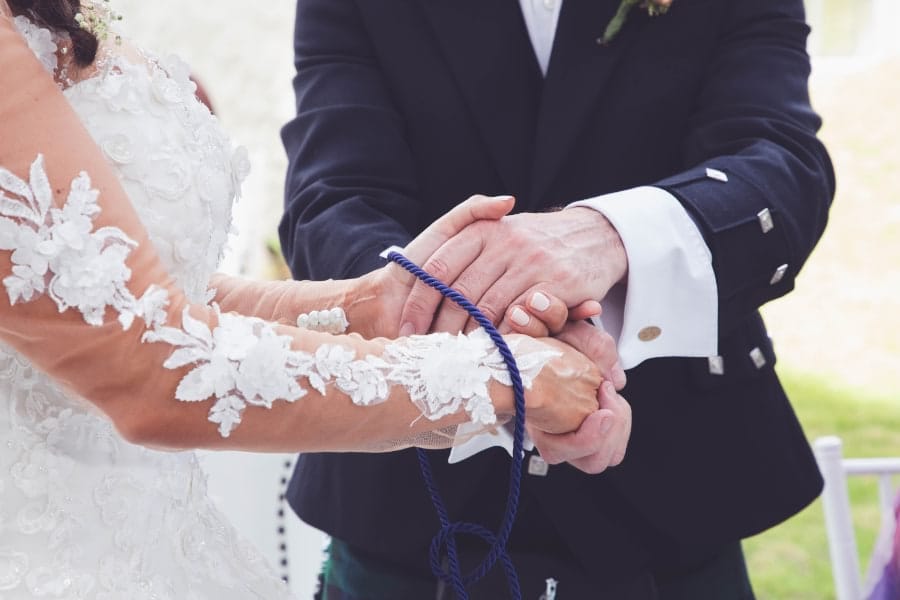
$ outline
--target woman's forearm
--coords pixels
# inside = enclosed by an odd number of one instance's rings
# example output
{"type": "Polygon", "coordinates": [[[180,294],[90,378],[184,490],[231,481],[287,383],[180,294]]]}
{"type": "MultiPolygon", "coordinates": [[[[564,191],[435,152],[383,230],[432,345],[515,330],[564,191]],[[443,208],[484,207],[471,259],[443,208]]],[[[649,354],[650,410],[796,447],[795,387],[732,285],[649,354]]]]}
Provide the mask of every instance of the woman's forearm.
{"type": "Polygon", "coordinates": [[[305,328],[335,333],[357,333],[367,338],[392,335],[399,324],[389,322],[386,297],[389,285],[385,278],[376,273],[350,280],[304,281],[285,280],[275,281],[257,281],[218,273],[211,278],[210,287],[215,290],[214,302],[218,303],[222,310],[260,318],[284,325],[297,326],[298,316],[307,315],[305,328]],[[346,328],[335,327],[334,323],[342,320],[346,328]]]}
{"type": "MultiPolygon", "coordinates": [[[[417,363],[398,360],[397,349],[404,341],[365,340],[357,336],[337,336],[282,327],[276,333],[287,338],[294,358],[310,359],[299,377],[295,368],[284,364],[286,352],[269,353],[271,370],[266,380],[266,368],[259,370],[258,386],[267,386],[273,396],[278,396],[269,407],[249,404],[247,396],[235,395],[239,421],[222,426],[217,420],[215,408],[233,389],[198,402],[179,402],[175,400],[178,388],[161,393],[149,384],[145,393],[158,398],[140,415],[121,411],[115,420],[125,436],[135,443],[164,448],[203,448],[285,452],[308,451],[363,451],[396,448],[414,444],[417,435],[434,430],[452,430],[457,425],[472,419],[461,401],[443,417],[437,396],[430,397],[431,402],[412,402],[422,387],[435,386],[435,378],[427,382],[415,375],[412,380],[396,375],[405,369],[408,374],[420,371],[417,363]]],[[[495,380],[486,380],[492,408],[501,418],[514,413],[511,389],[495,380]]],[[[432,351],[441,352],[441,342],[434,340],[427,343],[432,351]]],[[[193,363],[182,375],[182,382],[197,365],[193,363]]],[[[456,342],[446,337],[443,342],[447,349],[456,342]]],[[[253,381],[240,384],[245,391],[253,386],[253,381]]],[[[473,371],[481,366],[475,359],[470,366],[473,371]]],[[[237,371],[247,371],[242,364],[235,367],[237,371]]],[[[261,357],[250,357],[255,362],[261,357]]]]}

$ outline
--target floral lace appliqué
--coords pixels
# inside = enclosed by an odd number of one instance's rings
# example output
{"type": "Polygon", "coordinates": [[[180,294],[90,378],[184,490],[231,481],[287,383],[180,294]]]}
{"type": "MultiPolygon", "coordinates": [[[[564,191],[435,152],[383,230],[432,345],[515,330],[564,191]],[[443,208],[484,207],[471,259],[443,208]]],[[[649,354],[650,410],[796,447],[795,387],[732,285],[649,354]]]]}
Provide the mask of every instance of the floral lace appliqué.
{"type": "Polygon", "coordinates": [[[218,313],[219,325],[211,330],[206,324],[195,319],[185,310],[182,316],[183,329],[161,326],[144,334],[143,340],[149,342],[165,342],[177,348],[164,364],[165,368],[176,369],[188,365],[196,365],[182,380],[176,392],[176,399],[187,402],[201,401],[214,396],[216,400],[209,414],[209,421],[219,424],[219,433],[226,438],[240,422],[243,410],[248,405],[270,408],[277,399],[292,402],[306,395],[307,391],[298,381],[304,377],[313,389],[324,395],[327,383],[333,382],[358,405],[366,406],[387,400],[388,384],[383,372],[387,365],[375,357],[357,361],[354,352],[339,345],[323,345],[313,354],[291,349],[291,337],[277,334],[271,324],[256,318],[218,313]]]}
{"type": "Polygon", "coordinates": [[[58,67],[57,53],[58,49],[56,34],[47,29],[34,24],[27,18],[20,15],[13,18],[13,23],[39,61],[51,75],[55,75],[58,67]]]}
{"type": "Polygon", "coordinates": [[[153,287],[140,299],[136,299],[125,285],[132,273],[124,262],[136,244],[120,229],[108,226],[93,231],[93,219],[100,211],[97,201],[98,191],[90,188],[90,178],[83,172],[73,180],[66,202],[62,208],[53,207],[52,191],[43,163],[43,157],[39,155],[31,166],[28,183],[0,167],[0,250],[12,250],[12,274],[3,279],[11,304],[30,301],[46,292],[62,312],[70,308],[78,308],[87,323],[97,326],[101,325],[106,307],[111,306],[117,311],[123,328],[128,329],[136,317],[141,317],[150,325],[165,315],[162,311],[166,298],[163,291],[153,287]]]}
{"type": "MultiPolygon", "coordinates": [[[[387,346],[384,358],[391,366],[387,376],[391,383],[403,385],[409,392],[411,399],[427,418],[434,420],[455,413],[463,405],[472,422],[484,425],[496,424],[496,417],[487,387],[492,379],[506,386],[512,385],[508,370],[501,354],[485,331],[478,329],[467,335],[442,333],[425,336],[415,336],[387,346]]],[[[515,352],[518,344],[514,341],[509,346],[515,355],[524,387],[529,390],[533,381],[545,364],[561,353],[550,349],[523,354],[515,352]]]]}

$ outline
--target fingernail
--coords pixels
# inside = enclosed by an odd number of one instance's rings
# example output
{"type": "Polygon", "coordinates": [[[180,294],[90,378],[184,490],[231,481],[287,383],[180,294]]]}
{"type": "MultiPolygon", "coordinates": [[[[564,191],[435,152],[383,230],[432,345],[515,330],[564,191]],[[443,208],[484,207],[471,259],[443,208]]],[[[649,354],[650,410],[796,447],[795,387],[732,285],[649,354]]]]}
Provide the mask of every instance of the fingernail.
{"type": "Polygon", "coordinates": [[[613,369],[612,375],[613,381],[616,389],[621,389],[625,386],[627,382],[627,378],[625,372],[619,364],[615,364],[617,365],[613,369]]]}
{"type": "Polygon", "coordinates": [[[518,307],[514,307],[510,313],[510,319],[516,324],[523,327],[528,325],[530,321],[530,316],[524,311],[518,307]]]}
{"type": "Polygon", "coordinates": [[[489,197],[489,199],[494,200],[512,200],[514,196],[508,195],[498,195],[500,196],[489,197]]]}
{"type": "Polygon", "coordinates": [[[399,337],[405,337],[413,335],[415,332],[415,328],[412,323],[406,322],[408,323],[403,323],[399,331],[399,337]]]}
{"type": "Polygon", "coordinates": [[[540,292],[536,292],[536,293],[532,295],[530,302],[530,306],[536,310],[540,312],[547,310],[550,306],[550,301],[547,296],[540,292]]]}
{"type": "Polygon", "coordinates": [[[604,394],[610,397],[614,397],[615,393],[615,389],[612,383],[608,380],[605,380],[602,385],[604,394]]]}

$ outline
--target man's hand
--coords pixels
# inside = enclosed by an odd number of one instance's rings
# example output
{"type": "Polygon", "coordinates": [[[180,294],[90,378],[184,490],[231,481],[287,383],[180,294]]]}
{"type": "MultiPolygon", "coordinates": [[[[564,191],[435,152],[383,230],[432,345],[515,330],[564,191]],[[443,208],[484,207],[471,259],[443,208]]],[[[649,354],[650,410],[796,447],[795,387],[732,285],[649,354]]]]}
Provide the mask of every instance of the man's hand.
{"type": "Polygon", "coordinates": [[[548,434],[533,428],[527,429],[542,458],[549,464],[557,464],[568,462],[583,472],[590,474],[598,474],[610,467],[618,466],[624,459],[631,427],[631,409],[623,397],[616,392],[610,382],[604,382],[601,386],[600,397],[600,409],[588,416],[576,431],[564,434],[548,434]]]}
{"type": "MultiPolygon", "coordinates": [[[[624,460],[632,424],[632,415],[630,406],[624,398],[617,393],[611,381],[607,380],[600,386],[598,410],[587,417],[576,431],[563,434],[549,434],[529,426],[528,432],[545,461],[551,464],[566,462],[589,474],[597,474],[612,466],[616,466],[624,460]]],[[[599,331],[581,322],[571,324],[557,337],[583,353],[596,363],[608,360],[608,349],[593,342],[595,338],[589,333],[599,331]]]]}
{"type": "MultiPolygon", "coordinates": [[[[441,246],[422,266],[425,270],[455,288],[477,305],[488,318],[499,324],[509,306],[523,304],[539,289],[559,297],[570,308],[589,300],[601,301],[610,288],[626,276],[627,260],[623,244],[617,232],[602,214],[592,209],[580,207],[551,213],[527,213],[510,216],[497,221],[479,221],[469,226],[441,246]]],[[[441,296],[427,285],[416,282],[401,315],[401,334],[425,333],[431,330],[456,332],[465,328],[469,315],[453,303],[441,302],[441,296]]]]}

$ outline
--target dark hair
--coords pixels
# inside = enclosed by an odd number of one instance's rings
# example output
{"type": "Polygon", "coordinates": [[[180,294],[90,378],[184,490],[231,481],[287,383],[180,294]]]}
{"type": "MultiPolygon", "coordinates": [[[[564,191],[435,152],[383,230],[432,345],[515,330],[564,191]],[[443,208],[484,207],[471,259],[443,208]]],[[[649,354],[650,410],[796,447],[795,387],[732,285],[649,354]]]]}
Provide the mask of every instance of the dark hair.
{"type": "Polygon", "coordinates": [[[67,33],[72,43],[72,53],[76,64],[83,67],[91,64],[95,59],[99,43],[97,37],[92,33],[82,28],[75,18],[81,7],[81,0],[6,0],[15,15],[26,16],[36,24],[50,29],[59,33],[67,33]]]}

